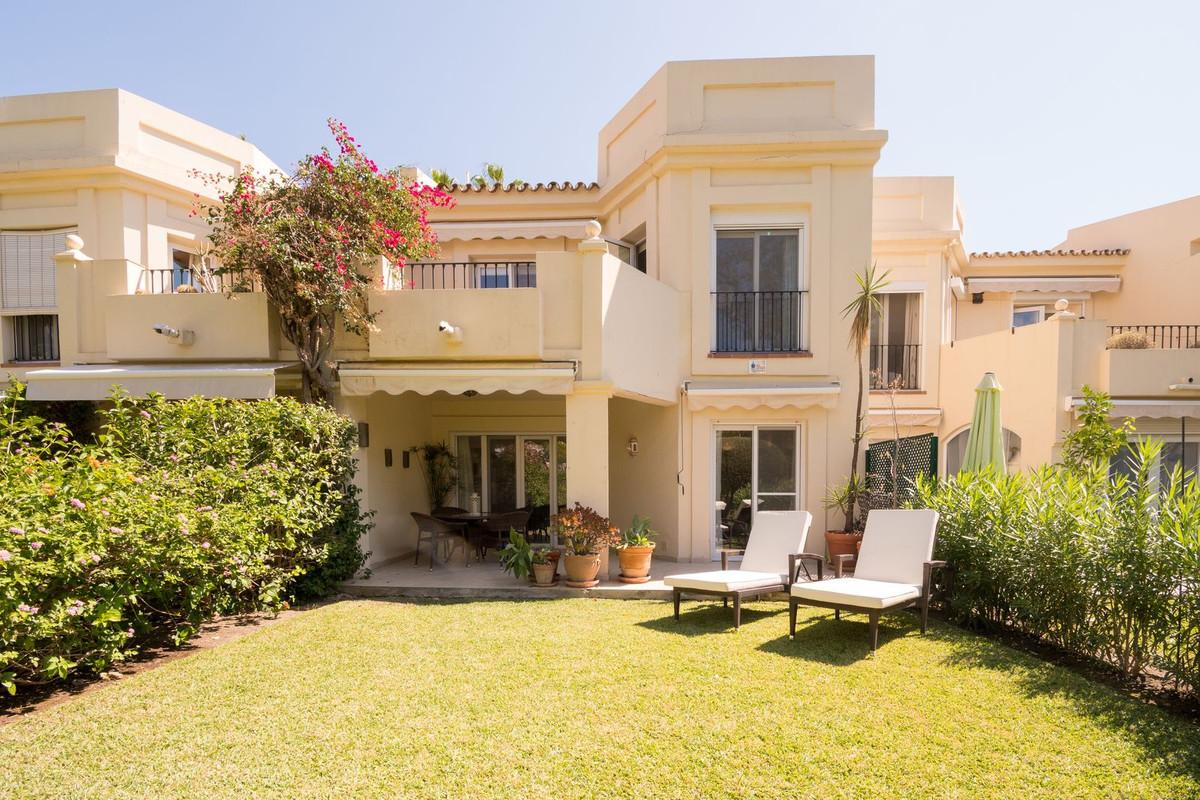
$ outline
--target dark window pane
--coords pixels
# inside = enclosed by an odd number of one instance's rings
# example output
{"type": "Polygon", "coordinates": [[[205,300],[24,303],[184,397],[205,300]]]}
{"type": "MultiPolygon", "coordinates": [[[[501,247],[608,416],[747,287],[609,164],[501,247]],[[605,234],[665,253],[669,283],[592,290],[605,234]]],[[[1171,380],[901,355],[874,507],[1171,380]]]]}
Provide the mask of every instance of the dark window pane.
{"type": "Polygon", "coordinates": [[[487,440],[488,452],[488,511],[495,512],[513,511],[517,506],[516,485],[516,439],[511,436],[488,436],[487,440]]]}

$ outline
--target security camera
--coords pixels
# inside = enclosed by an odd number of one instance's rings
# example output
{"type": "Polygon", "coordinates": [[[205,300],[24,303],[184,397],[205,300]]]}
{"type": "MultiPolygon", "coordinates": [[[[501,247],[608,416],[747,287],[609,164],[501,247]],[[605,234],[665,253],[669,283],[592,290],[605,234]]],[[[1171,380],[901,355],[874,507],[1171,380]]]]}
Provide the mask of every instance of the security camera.
{"type": "Polygon", "coordinates": [[[195,336],[193,331],[178,329],[163,323],[159,323],[152,326],[152,330],[157,334],[165,337],[173,343],[185,346],[193,344],[195,336]]]}
{"type": "Polygon", "coordinates": [[[443,320],[438,323],[438,329],[439,333],[446,337],[451,343],[461,343],[463,336],[461,327],[454,325],[447,321],[443,320]]]}

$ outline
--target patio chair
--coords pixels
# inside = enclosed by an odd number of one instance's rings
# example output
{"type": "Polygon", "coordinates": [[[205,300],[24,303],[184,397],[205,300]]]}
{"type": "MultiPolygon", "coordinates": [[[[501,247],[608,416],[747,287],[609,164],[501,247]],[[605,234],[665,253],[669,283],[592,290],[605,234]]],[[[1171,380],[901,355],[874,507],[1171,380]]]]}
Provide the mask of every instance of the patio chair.
{"type": "Polygon", "coordinates": [[[470,566],[469,555],[466,542],[466,524],[450,522],[437,519],[429,515],[417,512],[410,513],[417,525],[418,535],[414,560],[414,566],[419,565],[421,543],[428,540],[430,547],[430,570],[431,572],[440,546],[445,545],[449,548],[445,558],[447,563],[455,548],[462,547],[464,554],[464,566],[470,566]]]}
{"type": "Polygon", "coordinates": [[[672,588],[675,620],[680,618],[680,602],[683,594],[721,597],[725,606],[732,598],[735,630],[740,628],[742,599],[786,590],[798,577],[798,568],[812,562],[816,564],[818,580],[823,576],[823,556],[802,552],[813,516],[806,511],[762,511],[757,514],[744,551],[721,550],[721,571],[715,571],[667,576],[663,582],[672,588]],[[729,569],[729,555],[744,552],[739,569],[729,569]]]}
{"type": "Polygon", "coordinates": [[[926,631],[933,570],[945,567],[945,562],[932,560],[938,517],[936,510],[870,510],[853,577],[842,577],[843,565],[854,556],[839,555],[834,565],[836,577],[830,580],[791,585],[789,602],[789,637],[795,636],[798,605],[806,605],[834,609],[835,618],[840,619],[841,610],[868,614],[871,651],[876,651],[878,640],[878,623],[881,613],[897,611],[916,605],[920,607],[920,627],[923,635],[926,631]]]}
{"type": "Polygon", "coordinates": [[[524,535],[528,533],[528,526],[530,515],[530,511],[513,511],[504,513],[490,514],[483,520],[481,534],[476,542],[480,560],[485,559],[488,549],[503,549],[509,542],[509,534],[512,529],[524,535]]]}

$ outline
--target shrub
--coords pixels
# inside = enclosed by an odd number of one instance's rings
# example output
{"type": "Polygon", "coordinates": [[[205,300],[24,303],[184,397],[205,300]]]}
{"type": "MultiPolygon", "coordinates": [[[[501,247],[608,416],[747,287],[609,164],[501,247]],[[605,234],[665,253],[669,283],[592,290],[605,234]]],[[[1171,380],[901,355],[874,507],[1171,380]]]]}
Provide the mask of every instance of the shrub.
{"type": "Polygon", "coordinates": [[[1095,464],[1107,465],[1113,457],[1117,456],[1135,429],[1132,420],[1126,417],[1119,426],[1115,427],[1109,421],[1113,403],[1107,394],[1093,390],[1085,384],[1082,389],[1085,400],[1078,413],[1080,423],[1078,427],[1066,433],[1062,452],[1062,461],[1069,469],[1085,470],[1095,464]]]}
{"type": "Polygon", "coordinates": [[[1144,333],[1136,331],[1128,331],[1112,335],[1106,342],[1106,349],[1148,349],[1152,348],[1152,343],[1148,336],[1144,333]]]}
{"type": "Polygon", "coordinates": [[[1108,475],[1107,465],[1097,463],[1085,471],[1046,467],[1027,474],[960,476],[938,484],[927,480],[918,489],[917,504],[939,510],[938,554],[955,569],[948,606],[954,619],[975,626],[1014,629],[1037,637],[1068,651],[1104,661],[1127,675],[1139,675],[1150,669],[1163,673],[1181,689],[1195,691],[1200,682],[1200,493],[1197,482],[1179,471],[1163,486],[1157,485],[1152,468],[1160,445],[1147,441],[1136,453],[1133,477],[1108,475]]]}
{"type": "Polygon", "coordinates": [[[283,399],[249,402],[195,398],[177,402],[114,395],[112,408],[102,412],[98,444],[82,445],[62,427],[29,414],[17,387],[0,396],[0,488],[6,501],[0,512],[0,686],[14,694],[19,685],[47,683],[81,671],[100,672],[151,643],[185,641],[213,616],[282,607],[297,596],[324,592],[359,568],[364,558],[356,543],[367,524],[352,484],[354,424],[326,408],[283,399]]]}

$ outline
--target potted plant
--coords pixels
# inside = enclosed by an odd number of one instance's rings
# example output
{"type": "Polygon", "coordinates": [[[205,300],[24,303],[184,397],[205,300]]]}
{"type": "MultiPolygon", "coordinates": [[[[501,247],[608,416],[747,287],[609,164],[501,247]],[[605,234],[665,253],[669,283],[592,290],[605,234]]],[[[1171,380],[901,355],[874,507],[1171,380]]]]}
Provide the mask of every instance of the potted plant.
{"type": "Polygon", "coordinates": [[[649,519],[635,515],[630,527],[621,533],[621,541],[616,545],[620,568],[619,580],[624,583],[644,583],[649,580],[651,560],[655,545],[654,539],[658,533],[651,529],[649,519]]]}
{"type": "Polygon", "coordinates": [[[599,583],[597,577],[601,563],[601,549],[614,546],[620,542],[620,534],[617,528],[613,527],[608,519],[592,509],[576,502],[573,507],[556,514],[552,520],[553,527],[566,549],[563,559],[566,573],[566,585],[575,588],[589,588],[599,583]]]}
{"type": "Polygon", "coordinates": [[[532,551],[531,560],[534,583],[538,586],[551,586],[555,583],[558,559],[551,559],[551,553],[557,554],[557,551],[550,551],[543,548],[532,551]]]}
{"type": "Polygon", "coordinates": [[[851,476],[841,483],[828,487],[824,500],[825,509],[836,510],[848,521],[842,530],[829,530],[824,534],[829,559],[835,561],[838,555],[847,555],[856,556],[863,537],[861,518],[855,511],[864,490],[861,479],[857,476],[851,476]]]}
{"type": "Polygon", "coordinates": [[[509,541],[499,553],[500,564],[505,572],[510,572],[519,580],[524,580],[531,575],[534,562],[534,553],[524,535],[510,528],[509,541]]]}

